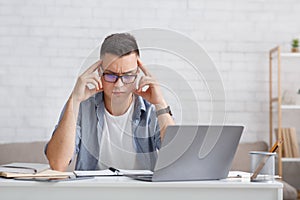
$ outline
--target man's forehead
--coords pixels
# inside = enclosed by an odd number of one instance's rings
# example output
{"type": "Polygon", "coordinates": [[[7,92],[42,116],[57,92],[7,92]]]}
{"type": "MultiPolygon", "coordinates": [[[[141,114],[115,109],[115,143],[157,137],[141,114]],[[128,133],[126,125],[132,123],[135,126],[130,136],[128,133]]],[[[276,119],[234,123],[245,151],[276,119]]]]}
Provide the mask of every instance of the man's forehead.
{"type": "Polygon", "coordinates": [[[117,65],[113,65],[105,66],[103,65],[101,66],[103,71],[108,71],[116,73],[126,73],[134,71],[138,70],[137,69],[137,64],[132,64],[134,65],[121,65],[123,66],[117,65]]]}
{"type": "Polygon", "coordinates": [[[124,73],[129,72],[133,70],[136,70],[137,66],[137,58],[136,54],[131,54],[121,57],[111,54],[105,54],[103,57],[102,70],[107,71],[107,70],[113,72],[120,73],[124,73]]]}
{"type": "Polygon", "coordinates": [[[134,53],[133,53],[126,55],[119,57],[121,56],[118,56],[113,54],[107,53],[101,58],[104,64],[105,63],[107,65],[114,64],[112,63],[128,62],[136,62],[137,60],[137,55],[134,53]]]}

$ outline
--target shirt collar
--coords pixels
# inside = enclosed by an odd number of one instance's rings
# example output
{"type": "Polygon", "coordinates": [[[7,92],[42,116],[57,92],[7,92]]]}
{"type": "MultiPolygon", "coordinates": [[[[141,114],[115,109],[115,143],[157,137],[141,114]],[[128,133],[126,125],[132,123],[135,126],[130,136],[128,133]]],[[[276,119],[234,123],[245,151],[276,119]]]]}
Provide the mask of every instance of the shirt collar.
{"type": "Polygon", "coordinates": [[[136,97],[135,104],[135,106],[134,107],[136,112],[134,112],[133,116],[133,120],[139,120],[141,117],[142,112],[145,112],[146,110],[146,106],[143,100],[143,98],[137,95],[133,95],[136,97]]]}
{"type": "MultiPolygon", "coordinates": [[[[146,110],[146,106],[142,97],[139,96],[134,94],[135,99],[136,98],[134,107],[135,113],[134,111],[133,117],[134,121],[136,119],[140,119],[142,112],[145,112],[146,110]]],[[[102,92],[98,92],[100,93],[95,94],[94,98],[95,100],[95,104],[97,107],[101,104],[103,104],[104,107],[104,99],[103,97],[104,93],[102,92]]]]}

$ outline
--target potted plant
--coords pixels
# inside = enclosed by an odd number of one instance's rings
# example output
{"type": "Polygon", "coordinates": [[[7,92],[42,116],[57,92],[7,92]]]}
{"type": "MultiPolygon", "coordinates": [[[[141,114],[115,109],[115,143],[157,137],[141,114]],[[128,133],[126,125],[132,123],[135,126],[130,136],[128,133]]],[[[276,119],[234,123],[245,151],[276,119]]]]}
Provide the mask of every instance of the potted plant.
{"type": "Polygon", "coordinates": [[[299,39],[293,39],[292,42],[292,47],[291,51],[294,52],[299,52],[299,39]]]}

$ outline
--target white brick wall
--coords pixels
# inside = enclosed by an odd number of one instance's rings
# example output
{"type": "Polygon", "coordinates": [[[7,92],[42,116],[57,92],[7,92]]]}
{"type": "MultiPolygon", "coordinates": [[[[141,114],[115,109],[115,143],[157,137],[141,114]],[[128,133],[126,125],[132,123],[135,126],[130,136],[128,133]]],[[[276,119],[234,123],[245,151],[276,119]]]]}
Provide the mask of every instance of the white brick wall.
{"type": "MultiPolygon", "coordinates": [[[[157,1],[135,0],[113,0],[109,1],[89,0],[50,0],[46,1],[34,0],[0,0],[0,122],[0,143],[21,141],[48,140],[62,108],[71,91],[79,71],[81,64],[90,52],[102,41],[103,37],[111,33],[146,27],[154,27],[172,29],[188,36],[203,46],[214,60],[223,79],[226,95],[226,123],[246,124],[246,130],[243,136],[243,141],[268,140],[268,50],[278,44],[282,45],[285,51],[289,51],[289,43],[292,38],[300,35],[300,2],[296,0],[251,0],[243,1],[229,0],[225,1],[217,0],[173,0],[157,1]]],[[[202,111],[201,118],[204,122],[209,121],[209,105],[206,106],[208,98],[204,86],[198,85],[197,90],[200,97],[199,106],[202,111]]],[[[165,65],[177,63],[173,60],[142,55],[147,62],[154,63],[159,63],[163,60],[165,65]]],[[[291,72],[288,79],[290,80],[299,77],[291,72]]],[[[188,93],[184,88],[180,88],[183,95],[188,93]]],[[[193,110],[193,107],[187,106],[187,110],[193,110]]],[[[182,121],[193,120],[188,117],[182,121]]],[[[188,97],[184,97],[188,103],[188,97]]],[[[167,73],[162,76],[167,77],[167,73]]]]}

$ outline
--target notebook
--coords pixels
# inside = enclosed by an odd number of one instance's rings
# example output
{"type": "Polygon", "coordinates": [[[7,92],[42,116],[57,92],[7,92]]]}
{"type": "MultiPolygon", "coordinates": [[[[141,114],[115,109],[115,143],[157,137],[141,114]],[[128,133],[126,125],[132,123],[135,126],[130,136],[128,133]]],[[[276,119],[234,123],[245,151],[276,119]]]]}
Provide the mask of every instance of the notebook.
{"type": "Polygon", "coordinates": [[[215,180],[222,179],[227,177],[244,128],[243,126],[211,126],[189,125],[175,125],[173,126],[168,126],[165,133],[165,136],[162,142],[162,146],[158,153],[158,156],[154,170],[153,175],[133,175],[129,174],[125,176],[138,180],[157,182],[164,181],[178,181],[215,180]]]}
{"type": "Polygon", "coordinates": [[[48,164],[38,163],[25,163],[16,162],[12,163],[3,165],[0,165],[0,172],[6,173],[24,173],[31,174],[38,173],[45,170],[50,169],[50,167],[48,164]]]}

